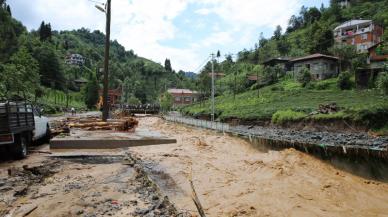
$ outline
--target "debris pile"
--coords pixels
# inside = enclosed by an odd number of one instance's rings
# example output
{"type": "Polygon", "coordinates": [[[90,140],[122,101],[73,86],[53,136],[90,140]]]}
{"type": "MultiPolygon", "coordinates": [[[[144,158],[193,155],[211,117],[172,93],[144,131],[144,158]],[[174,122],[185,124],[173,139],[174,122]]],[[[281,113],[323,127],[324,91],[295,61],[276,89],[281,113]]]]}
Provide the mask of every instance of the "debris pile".
{"type": "Polygon", "coordinates": [[[318,113],[322,114],[326,114],[335,113],[339,111],[340,110],[337,104],[335,103],[332,103],[328,104],[323,104],[319,105],[318,112],[318,113]]]}
{"type": "Polygon", "coordinates": [[[114,119],[119,119],[127,117],[131,117],[134,116],[133,113],[132,114],[130,110],[122,109],[115,109],[117,110],[113,111],[112,115],[114,119]]]}
{"type": "Polygon", "coordinates": [[[103,130],[129,131],[134,131],[138,124],[138,122],[135,118],[129,117],[123,117],[119,119],[111,119],[105,122],[101,121],[101,119],[94,117],[78,118],[80,117],[69,117],[63,120],[55,121],[52,125],[52,134],[55,135],[64,134],[68,134],[71,128],[78,128],[83,129],[88,131],[103,130]]]}
{"type": "Polygon", "coordinates": [[[318,110],[314,111],[311,113],[310,114],[310,115],[323,114],[330,114],[335,113],[340,111],[340,107],[334,102],[335,103],[324,104],[320,104],[318,108],[318,110]]]}

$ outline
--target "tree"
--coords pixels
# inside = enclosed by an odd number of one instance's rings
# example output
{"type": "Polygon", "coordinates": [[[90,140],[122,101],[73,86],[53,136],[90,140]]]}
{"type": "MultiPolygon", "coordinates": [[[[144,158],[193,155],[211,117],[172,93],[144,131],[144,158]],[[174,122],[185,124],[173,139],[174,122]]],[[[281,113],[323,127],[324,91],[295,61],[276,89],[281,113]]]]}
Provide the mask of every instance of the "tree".
{"type": "Polygon", "coordinates": [[[285,36],[282,36],[277,42],[277,49],[281,55],[287,55],[289,53],[291,45],[290,44],[287,40],[285,36]]]}
{"type": "Polygon", "coordinates": [[[385,69],[385,71],[380,74],[378,79],[377,82],[377,87],[381,90],[383,94],[388,95],[388,68],[386,64],[385,69]]]}
{"type": "Polygon", "coordinates": [[[51,40],[52,33],[51,28],[51,24],[49,23],[45,24],[45,23],[43,20],[40,26],[39,31],[40,40],[43,41],[47,40],[51,40]]]}
{"type": "Polygon", "coordinates": [[[6,9],[10,16],[12,16],[12,14],[11,9],[9,5],[7,5],[6,9]]]}
{"type": "Polygon", "coordinates": [[[122,88],[122,96],[121,98],[123,103],[127,103],[128,101],[128,100],[133,93],[131,91],[131,83],[129,77],[126,77],[124,80],[122,88]]]}
{"type": "Polygon", "coordinates": [[[173,104],[173,97],[170,93],[166,92],[161,96],[160,100],[160,104],[163,111],[168,111],[172,108],[173,104]]]}
{"type": "Polygon", "coordinates": [[[302,68],[299,72],[298,77],[297,75],[297,80],[301,83],[303,87],[305,87],[310,83],[311,79],[311,75],[310,71],[306,68],[302,68]]]}
{"type": "Polygon", "coordinates": [[[16,94],[23,93],[23,96],[33,96],[30,94],[35,92],[35,90],[39,88],[39,83],[38,64],[36,60],[30,54],[25,47],[21,47],[16,53],[11,56],[9,63],[3,65],[0,76],[0,85],[3,90],[3,95],[10,94],[16,94]]]}
{"type": "Polygon", "coordinates": [[[329,52],[339,58],[339,62],[340,72],[342,72],[344,70],[349,70],[351,69],[352,59],[354,59],[357,55],[357,51],[356,46],[352,45],[345,45],[341,44],[339,45],[335,45],[329,49],[329,52]]]}
{"type": "Polygon", "coordinates": [[[13,19],[7,10],[6,7],[5,1],[2,2],[0,9],[0,61],[2,62],[6,62],[11,55],[15,52],[17,51],[19,45],[18,44],[18,37],[25,29],[21,24],[13,19]]]}
{"type": "Polygon", "coordinates": [[[275,30],[274,33],[273,37],[271,38],[275,40],[280,40],[280,39],[282,35],[282,29],[280,25],[278,25],[275,30]]]}
{"type": "Polygon", "coordinates": [[[90,109],[95,108],[96,104],[97,104],[99,95],[98,90],[99,92],[99,87],[95,75],[91,74],[88,82],[85,89],[85,102],[86,106],[90,109]]]}
{"type": "Polygon", "coordinates": [[[166,59],[165,62],[164,67],[167,72],[172,72],[172,68],[170,59],[166,59]]]}
{"type": "Polygon", "coordinates": [[[339,77],[338,78],[337,84],[338,88],[340,88],[342,90],[347,90],[351,89],[353,85],[351,81],[351,78],[352,74],[347,71],[340,73],[339,77]]]}
{"type": "Polygon", "coordinates": [[[63,89],[64,85],[64,81],[65,81],[62,68],[56,52],[55,53],[54,49],[47,44],[43,44],[42,46],[37,49],[34,53],[34,57],[38,60],[39,66],[39,72],[41,76],[41,80],[43,85],[50,87],[52,87],[58,89],[63,89]]]}
{"type": "Polygon", "coordinates": [[[310,36],[309,45],[309,52],[312,53],[327,53],[329,48],[334,44],[334,38],[332,30],[330,26],[316,22],[311,25],[309,29],[309,38],[310,36]]]}

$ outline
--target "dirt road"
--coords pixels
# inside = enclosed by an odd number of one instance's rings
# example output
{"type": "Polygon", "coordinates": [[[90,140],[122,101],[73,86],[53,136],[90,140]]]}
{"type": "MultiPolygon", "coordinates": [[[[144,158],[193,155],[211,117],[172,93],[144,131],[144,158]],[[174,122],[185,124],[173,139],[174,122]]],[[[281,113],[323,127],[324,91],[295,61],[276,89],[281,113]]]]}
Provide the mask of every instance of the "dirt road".
{"type": "MultiPolygon", "coordinates": [[[[23,161],[9,161],[0,163],[0,216],[83,216],[87,217],[102,216],[184,216],[198,216],[191,198],[191,189],[189,181],[191,175],[199,198],[208,216],[352,216],[388,216],[388,184],[362,178],[340,170],[311,156],[291,149],[280,151],[260,151],[242,139],[209,131],[171,124],[160,119],[152,118],[140,118],[139,130],[152,130],[177,139],[178,143],[158,146],[137,147],[126,150],[98,151],[86,151],[85,156],[67,157],[55,157],[51,154],[41,153],[34,153],[23,161]]],[[[41,146],[38,150],[49,151],[47,146],[41,146]]],[[[66,153],[54,153],[54,155],[63,155],[66,153]]]]}
{"type": "Polygon", "coordinates": [[[209,216],[368,216],[388,216],[388,184],[365,179],[337,169],[330,165],[306,154],[291,149],[280,151],[261,152],[254,148],[247,142],[241,139],[208,131],[170,124],[156,118],[141,119],[140,127],[152,129],[177,139],[179,143],[171,145],[131,148],[143,159],[149,163],[149,170],[153,177],[179,209],[196,210],[190,198],[191,192],[188,180],[191,170],[195,187],[203,206],[209,216]]]}

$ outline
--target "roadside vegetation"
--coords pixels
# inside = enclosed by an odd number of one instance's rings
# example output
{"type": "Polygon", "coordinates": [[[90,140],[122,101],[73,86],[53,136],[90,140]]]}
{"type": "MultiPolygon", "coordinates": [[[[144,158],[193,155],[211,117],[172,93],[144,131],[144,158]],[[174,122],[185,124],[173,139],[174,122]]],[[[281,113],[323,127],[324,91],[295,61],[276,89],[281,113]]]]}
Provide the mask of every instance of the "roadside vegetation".
{"type": "MultiPolygon", "coordinates": [[[[355,89],[347,90],[342,90],[337,86],[339,82],[337,78],[330,79],[322,81],[312,81],[305,87],[300,83],[292,79],[285,78],[278,83],[261,88],[258,97],[257,90],[250,90],[233,96],[233,94],[226,94],[216,98],[216,111],[218,119],[224,121],[232,118],[236,118],[244,120],[272,120],[273,123],[280,124],[290,121],[315,120],[338,120],[342,119],[364,124],[373,128],[381,128],[388,120],[388,96],[381,93],[379,89],[359,90],[355,89]],[[309,115],[318,109],[320,104],[336,103],[341,109],[339,112],[330,114],[321,114],[309,115]]],[[[205,115],[210,115],[210,100],[181,109],[185,114],[194,116],[205,115]]]]}

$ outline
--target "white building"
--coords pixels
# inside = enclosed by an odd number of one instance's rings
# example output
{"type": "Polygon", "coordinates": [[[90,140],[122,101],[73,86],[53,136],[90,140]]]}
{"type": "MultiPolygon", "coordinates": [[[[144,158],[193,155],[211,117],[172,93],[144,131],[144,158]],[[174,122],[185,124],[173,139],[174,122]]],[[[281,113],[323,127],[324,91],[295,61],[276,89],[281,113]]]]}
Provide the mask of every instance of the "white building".
{"type": "Polygon", "coordinates": [[[85,59],[82,55],[78,54],[71,54],[67,56],[65,61],[66,63],[67,64],[72,65],[76,65],[80,66],[84,65],[85,61],[85,59]]]}

